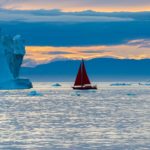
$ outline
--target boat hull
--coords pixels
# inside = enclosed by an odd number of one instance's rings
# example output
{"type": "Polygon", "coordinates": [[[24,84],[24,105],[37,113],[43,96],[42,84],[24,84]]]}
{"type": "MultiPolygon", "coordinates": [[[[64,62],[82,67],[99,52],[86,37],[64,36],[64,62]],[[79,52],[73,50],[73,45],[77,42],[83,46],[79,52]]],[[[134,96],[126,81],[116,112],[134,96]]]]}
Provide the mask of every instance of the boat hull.
{"type": "Polygon", "coordinates": [[[91,89],[97,90],[97,86],[87,86],[75,87],[76,86],[72,87],[74,90],[93,90],[91,89]]]}

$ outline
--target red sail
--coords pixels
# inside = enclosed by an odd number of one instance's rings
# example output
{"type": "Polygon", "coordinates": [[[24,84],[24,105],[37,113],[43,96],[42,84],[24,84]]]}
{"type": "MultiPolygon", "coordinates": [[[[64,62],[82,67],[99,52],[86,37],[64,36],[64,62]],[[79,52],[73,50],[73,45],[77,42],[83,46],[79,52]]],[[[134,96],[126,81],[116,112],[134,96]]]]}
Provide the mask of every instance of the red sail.
{"type": "Polygon", "coordinates": [[[82,74],[82,70],[81,66],[82,66],[81,64],[76,78],[74,86],[80,86],[82,82],[81,79],[82,74]]]}
{"type": "Polygon", "coordinates": [[[75,82],[74,86],[82,86],[86,84],[91,84],[89,79],[87,75],[84,63],[83,59],[79,69],[75,82]]]}
{"type": "Polygon", "coordinates": [[[91,84],[87,74],[86,70],[83,59],[82,62],[82,74],[83,78],[82,76],[83,81],[82,79],[82,85],[89,84],[91,84]]]}

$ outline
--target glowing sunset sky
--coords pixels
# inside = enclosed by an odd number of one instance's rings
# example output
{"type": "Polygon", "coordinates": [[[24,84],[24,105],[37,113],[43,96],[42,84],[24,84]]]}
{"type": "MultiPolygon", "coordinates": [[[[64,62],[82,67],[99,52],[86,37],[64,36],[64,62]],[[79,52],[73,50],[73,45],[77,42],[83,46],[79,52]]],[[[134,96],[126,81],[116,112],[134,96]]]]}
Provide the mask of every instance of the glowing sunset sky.
{"type": "MultiPolygon", "coordinates": [[[[112,57],[120,59],[139,59],[150,58],[150,52],[149,48],[150,44],[150,41],[145,41],[141,39],[141,40],[130,41],[125,45],[105,46],[98,46],[78,47],[62,47],[38,46],[32,46],[26,47],[27,53],[26,59],[30,60],[34,60],[33,67],[34,65],[34,64],[38,64],[48,62],[51,60],[53,60],[59,58],[64,59],[62,58],[73,59],[79,59],[79,60],[83,58],[86,59],[88,59],[100,57],[112,57]]],[[[28,66],[28,62],[23,65],[28,66]]]]}
{"type": "Polygon", "coordinates": [[[1,0],[0,4],[1,8],[12,9],[33,10],[31,9],[61,9],[64,11],[75,11],[90,10],[101,11],[101,12],[108,11],[110,12],[115,11],[149,11],[150,9],[150,1],[148,0],[1,0]]]}

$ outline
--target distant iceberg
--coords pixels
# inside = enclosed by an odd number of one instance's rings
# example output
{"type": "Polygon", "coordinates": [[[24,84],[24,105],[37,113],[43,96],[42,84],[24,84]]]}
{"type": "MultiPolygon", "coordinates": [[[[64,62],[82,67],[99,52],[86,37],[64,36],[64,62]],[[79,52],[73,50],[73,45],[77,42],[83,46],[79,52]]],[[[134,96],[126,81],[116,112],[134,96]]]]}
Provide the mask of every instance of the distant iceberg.
{"type": "Polygon", "coordinates": [[[136,94],[132,93],[128,93],[127,96],[136,96],[136,94]]]}
{"type": "Polygon", "coordinates": [[[56,83],[51,86],[56,87],[60,87],[62,85],[58,83],[56,83]]]}
{"type": "Polygon", "coordinates": [[[110,84],[110,86],[131,86],[131,84],[127,83],[112,83],[114,84],[110,84]]]}
{"type": "Polygon", "coordinates": [[[77,92],[76,92],[72,94],[70,95],[72,96],[81,96],[81,94],[77,92]]]}
{"type": "Polygon", "coordinates": [[[19,74],[20,70],[24,55],[25,55],[25,49],[24,42],[20,35],[17,35],[13,37],[11,36],[0,36],[0,73],[0,89],[2,90],[9,89],[7,90],[14,89],[27,89],[32,88],[32,84],[29,79],[21,79],[19,78],[19,74]]]}
{"type": "Polygon", "coordinates": [[[145,82],[147,83],[139,83],[139,85],[148,86],[150,86],[150,82],[145,82]]]}

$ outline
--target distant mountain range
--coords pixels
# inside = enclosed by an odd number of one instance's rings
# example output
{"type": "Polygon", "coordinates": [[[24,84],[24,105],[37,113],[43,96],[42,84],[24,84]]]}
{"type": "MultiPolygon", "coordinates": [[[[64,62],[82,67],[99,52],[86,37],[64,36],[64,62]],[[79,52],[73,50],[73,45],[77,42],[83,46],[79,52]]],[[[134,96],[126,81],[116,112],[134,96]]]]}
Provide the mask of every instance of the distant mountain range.
{"type": "MultiPolygon", "coordinates": [[[[85,61],[85,66],[86,64],[87,71],[91,79],[94,81],[98,80],[99,81],[113,81],[113,80],[117,81],[125,80],[123,81],[134,80],[149,80],[150,78],[150,59],[136,60],[124,59],[104,58],[96,58],[89,60],[85,61]]],[[[47,64],[43,64],[35,67],[36,68],[31,68],[23,67],[21,70],[21,76],[27,77],[30,78],[35,81],[74,81],[75,78],[79,67],[80,61],[78,60],[61,60],[59,61],[51,62],[47,64]]]]}

